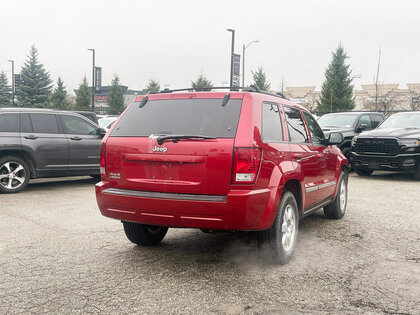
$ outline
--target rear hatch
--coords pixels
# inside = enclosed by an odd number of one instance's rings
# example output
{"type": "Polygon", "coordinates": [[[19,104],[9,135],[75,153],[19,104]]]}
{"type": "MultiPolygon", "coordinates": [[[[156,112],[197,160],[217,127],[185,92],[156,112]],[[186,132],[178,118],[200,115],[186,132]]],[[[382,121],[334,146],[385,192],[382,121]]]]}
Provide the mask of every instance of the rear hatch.
{"type": "Polygon", "coordinates": [[[106,143],[106,171],[111,187],[136,190],[176,193],[222,195],[228,194],[231,177],[234,142],[242,104],[243,93],[233,93],[227,102],[222,100],[226,94],[222,93],[186,93],[184,94],[164,94],[150,95],[147,102],[135,101],[125,112],[114,127],[106,143]]]}

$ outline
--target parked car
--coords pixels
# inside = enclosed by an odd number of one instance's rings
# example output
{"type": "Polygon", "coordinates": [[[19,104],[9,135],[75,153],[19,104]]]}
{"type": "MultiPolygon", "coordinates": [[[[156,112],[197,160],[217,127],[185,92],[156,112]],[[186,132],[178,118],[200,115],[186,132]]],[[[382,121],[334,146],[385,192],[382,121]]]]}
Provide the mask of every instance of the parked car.
{"type": "Polygon", "coordinates": [[[96,124],[98,124],[98,118],[95,112],[91,111],[83,111],[75,110],[77,111],[72,111],[83,116],[87,118],[96,124]]]}
{"type": "Polygon", "coordinates": [[[342,143],[338,144],[338,146],[346,157],[347,159],[351,160],[350,150],[352,138],[363,131],[371,130],[376,128],[381,123],[385,120],[385,116],[381,113],[375,112],[337,112],[335,113],[325,114],[317,120],[327,138],[331,132],[338,132],[342,133],[344,139],[342,143]]]}
{"type": "Polygon", "coordinates": [[[104,116],[99,119],[98,121],[98,125],[102,128],[103,128],[108,131],[118,118],[120,116],[114,115],[107,115],[109,116],[104,116]]]}
{"type": "Polygon", "coordinates": [[[70,111],[44,109],[0,108],[0,192],[7,193],[14,193],[24,190],[31,178],[54,177],[84,175],[99,176],[99,157],[101,140],[106,131],[83,116],[70,111]]]}
{"type": "Polygon", "coordinates": [[[375,130],[364,132],[353,138],[351,150],[354,168],[358,175],[363,176],[369,176],[374,170],[397,171],[414,173],[415,179],[420,180],[420,111],[415,112],[403,112],[394,114],[387,119],[375,130]]]}
{"type": "Polygon", "coordinates": [[[326,217],[339,219],[345,214],[347,203],[347,178],[348,163],[341,151],[331,144],[342,143],[342,134],[331,133],[329,139],[325,139],[323,132],[311,114],[303,107],[273,94],[257,92],[251,89],[243,92],[187,92],[156,94],[137,97],[103,139],[101,147],[101,181],[96,186],[96,195],[101,214],[122,221],[126,235],[131,242],[145,246],[155,245],[163,239],[169,227],[199,228],[206,232],[225,231],[258,231],[258,238],[274,261],[286,263],[292,255],[297,240],[299,219],[323,207],[326,217]]]}

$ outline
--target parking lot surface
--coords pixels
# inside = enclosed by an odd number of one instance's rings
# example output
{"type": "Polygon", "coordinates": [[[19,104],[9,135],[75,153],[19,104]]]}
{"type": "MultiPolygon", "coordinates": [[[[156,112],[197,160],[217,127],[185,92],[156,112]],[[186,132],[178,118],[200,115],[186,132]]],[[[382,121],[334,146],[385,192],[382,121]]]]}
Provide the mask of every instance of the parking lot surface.
{"type": "Polygon", "coordinates": [[[371,177],[363,178],[351,173],[349,180],[349,201],[346,216],[341,220],[329,220],[319,211],[301,221],[297,248],[291,261],[285,266],[267,264],[257,253],[255,240],[253,234],[233,234],[229,233],[205,234],[198,230],[186,229],[171,229],[160,245],[152,248],[139,247],[127,241],[120,222],[102,217],[97,207],[94,191],[94,180],[88,177],[33,181],[23,193],[0,196],[0,314],[33,313],[73,313],[232,314],[371,313],[389,313],[420,314],[420,182],[415,181],[411,175],[375,172],[371,177]]]}

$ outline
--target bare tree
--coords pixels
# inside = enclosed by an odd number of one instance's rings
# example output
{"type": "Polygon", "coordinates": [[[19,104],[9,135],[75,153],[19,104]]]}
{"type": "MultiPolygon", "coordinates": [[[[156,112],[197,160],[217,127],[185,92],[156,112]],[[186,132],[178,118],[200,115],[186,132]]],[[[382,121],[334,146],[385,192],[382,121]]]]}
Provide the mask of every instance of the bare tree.
{"type": "MultiPolygon", "coordinates": [[[[381,49],[379,49],[378,64],[377,69],[376,76],[374,76],[375,94],[375,105],[379,104],[378,103],[379,95],[379,77],[380,65],[381,53],[381,49]]],[[[375,107],[377,107],[376,105],[375,107]]]]}
{"type": "Polygon", "coordinates": [[[379,79],[380,68],[381,56],[381,49],[379,49],[378,62],[376,74],[374,77],[374,86],[375,90],[373,99],[369,97],[366,101],[365,106],[366,107],[371,110],[376,111],[382,112],[387,115],[394,109],[398,102],[397,103],[396,95],[392,89],[388,90],[384,88],[384,84],[379,79]]]}
{"type": "Polygon", "coordinates": [[[420,110],[420,93],[414,90],[409,87],[408,93],[406,94],[405,95],[406,98],[409,105],[410,110],[415,111],[416,111],[420,110]]]}

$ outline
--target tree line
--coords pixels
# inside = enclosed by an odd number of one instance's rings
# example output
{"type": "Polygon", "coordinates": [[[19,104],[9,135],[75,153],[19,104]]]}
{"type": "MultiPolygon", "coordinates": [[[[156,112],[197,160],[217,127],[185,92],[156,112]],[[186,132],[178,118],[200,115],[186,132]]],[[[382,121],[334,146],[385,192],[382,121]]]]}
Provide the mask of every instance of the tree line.
{"type": "MultiPolygon", "coordinates": [[[[65,84],[60,76],[57,81],[55,89],[48,73],[38,59],[38,50],[32,46],[20,73],[21,82],[16,97],[16,105],[23,107],[33,107],[67,109],[72,108],[80,110],[91,110],[91,92],[85,75],[76,93],[75,105],[70,103],[65,84]]],[[[321,113],[353,110],[355,105],[350,65],[345,61],[349,58],[340,44],[332,53],[332,59],[325,71],[325,77],[319,98],[316,102],[316,111],[321,113]]],[[[111,84],[110,92],[107,98],[108,114],[120,114],[124,108],[124,97],[119,77],[115,74],[111,84]]],[[[11,87],[8,83],[6,74],[3,70],[0,74],[0,107],[12,106],[11,87]]],[[[257,86],[260,90],[269,91],[271,86],[261,65],[256,71],[252,71],[253,85],[257,86]]],[[[202,72],[195,80],[191,81],[191,89],[196,90],[210,90],[214,85],[202,72]]],[[[153,78],[149,80],[144,93],[158,93],[161,89],[159,81],[153,78]]],[[[378,85],[378,72],[374,83],[378,85]]],[[[382,100],[376,96],[377,104],[382,100]]]]}

